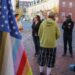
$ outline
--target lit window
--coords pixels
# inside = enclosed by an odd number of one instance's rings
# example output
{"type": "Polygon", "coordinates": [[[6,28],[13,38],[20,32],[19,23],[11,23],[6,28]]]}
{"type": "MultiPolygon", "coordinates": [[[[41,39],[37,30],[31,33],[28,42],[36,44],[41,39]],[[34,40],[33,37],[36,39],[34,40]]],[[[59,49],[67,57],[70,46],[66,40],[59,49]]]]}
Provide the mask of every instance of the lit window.
{"type": "Polygon", "coordinates": [[[65,7],[66,6],[66,2],[64,2],[66,1],[62,2],[62,6],[65,7]]]}
{"type": "Polygon", "coordinates": [[[73,4],[72,2],[69,2],[69,7],[72,8],[73,4]]]}
{"type": "Polygon", "coordinates": [[[65,16],[65,12],[62,12],[61,15],[63,18],[65,16]]]}

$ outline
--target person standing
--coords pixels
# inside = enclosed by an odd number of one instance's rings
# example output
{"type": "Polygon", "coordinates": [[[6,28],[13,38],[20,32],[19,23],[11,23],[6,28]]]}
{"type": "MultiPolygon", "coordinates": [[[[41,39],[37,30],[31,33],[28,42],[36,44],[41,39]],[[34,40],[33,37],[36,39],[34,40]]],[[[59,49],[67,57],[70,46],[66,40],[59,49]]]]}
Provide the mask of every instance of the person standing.
{"type": "Polygon", "coordinates": [[[64,51],[63,56],[66,56],[67,50],[67,43],[69,46],[69,50],[71,57],[73,57],[72,44],[72,33],[74,25],[74,22],[72,20],[71,15],[67,15],[69,16],[66,16],[66,20],[63,22],[62,29],[64,30],[63,34],[64,46],[64,51]]]}
{"type": "Polygon", "coordinates": [[[16,19],[19,31],[22,32],[23,30],[23,26],[20,20],[20,18],[19,14],[15,14],[16,19]]]}
{"type": "Polygon", "coordinates": [[[54,66],[55,65],[56,51],[56,41],[59,37],[60,36],[60,32],[58,27],[56,23],[54,17],[56,16],[52,13],[49,13],[48,18],[43,21],[40,26],[38,34],[39,35],[40,43],[40,48],[41,48],[39,52],[38,58],[38,62],[40,71],[40,75],[44,75],[44,68],[45,64],[47,68],[47,75],[50,75],[51,74],[51,70],[54,66]]]}
{"type": "Polygon", "coordinates": [[[38,32],[41,22],[40,16],[38,15],[36,15],[33,20],[32,29],[32,35],[35,47],[35,56],[37,56],[39,51],[39,41],[38,32]]]}

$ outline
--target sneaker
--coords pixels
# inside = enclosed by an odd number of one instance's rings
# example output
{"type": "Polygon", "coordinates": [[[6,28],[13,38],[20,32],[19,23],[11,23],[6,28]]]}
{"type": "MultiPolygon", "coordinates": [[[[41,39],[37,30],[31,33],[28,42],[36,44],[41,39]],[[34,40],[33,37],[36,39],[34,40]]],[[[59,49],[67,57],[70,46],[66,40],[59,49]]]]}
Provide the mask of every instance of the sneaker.
{"type": "Polygon", "coordinates": [[[40,75],[44,75],[44,73],[42,72],[40,72],[40,75]]]}

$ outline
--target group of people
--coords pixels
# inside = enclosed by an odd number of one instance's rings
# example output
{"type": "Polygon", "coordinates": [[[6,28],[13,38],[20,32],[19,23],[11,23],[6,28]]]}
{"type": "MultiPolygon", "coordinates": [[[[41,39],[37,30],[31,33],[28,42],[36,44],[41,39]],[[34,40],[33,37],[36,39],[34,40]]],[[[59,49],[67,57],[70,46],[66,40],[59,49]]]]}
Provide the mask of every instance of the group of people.
{"type": "MultiPolygon", "coordinates": [[[[39,15],[36,15],[33,19],[32,30],[32,34],[35,47],[35,56],[37,56],[38,60],[39,67],[40,71],[40,75],[45,75],[44,71],[44,67],[45,65],[47,66],[47,70],[46,75],[51,75],[51,71],[54,66],[55,66],[56,52],[57,51],[56,48],[57,44],[56,46],[57,42],[56,44],[57,39],[60,37],[60,30],[55,20],[55,14],[51,12],[51,13],[48,14],[46,20],[45,18],[42,22],[39,15]]],[[[66,21],[64,21],[62,25],[62,29],[64,30],[63,35],[64,45],[64,49],[63,56],[66,56],[67,50],[67,42],[69,46],[69,49],[71,57],[73,57],[72,44],[72,33],[74,25],[74,23],[71,18],[71,15],[67,15],[69,16],[66,16],[66,21]]]]}

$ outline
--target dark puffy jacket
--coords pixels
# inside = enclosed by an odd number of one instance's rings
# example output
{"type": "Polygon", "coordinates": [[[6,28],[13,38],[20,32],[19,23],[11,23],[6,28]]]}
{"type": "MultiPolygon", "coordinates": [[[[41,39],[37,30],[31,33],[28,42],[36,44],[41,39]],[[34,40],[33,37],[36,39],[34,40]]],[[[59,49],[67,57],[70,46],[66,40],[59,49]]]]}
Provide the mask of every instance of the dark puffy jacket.
{"type": "Polygon", "coordinates": [[[74,26],[74,22],[70,19],[71,20],[67,20],[63,22],[62,28],[64,31],[64,36],[72,36],[72,31],[74,26]]]}

